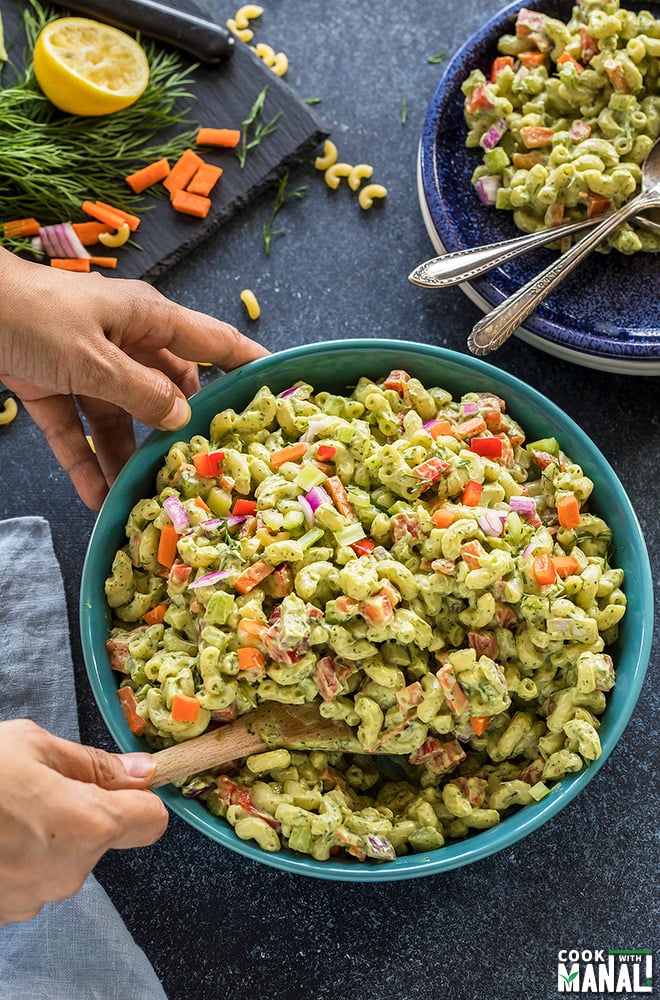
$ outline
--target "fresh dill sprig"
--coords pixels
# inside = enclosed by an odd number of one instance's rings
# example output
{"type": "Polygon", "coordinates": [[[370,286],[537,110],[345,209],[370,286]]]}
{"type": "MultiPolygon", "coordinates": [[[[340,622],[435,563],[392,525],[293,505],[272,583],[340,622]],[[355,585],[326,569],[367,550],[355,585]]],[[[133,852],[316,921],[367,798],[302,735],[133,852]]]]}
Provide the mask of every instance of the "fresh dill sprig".
{"type": "Polygon", "coordinates": [[[263,228],[264,246],[266,254],[270,254],[271,242],[273,237],[284,233],[284,228],[273,229],[274,222],[276,217],[287,201],[292,200],[302,200],[306,195],[308,189],[306,185],[303,185],[291,190],[287,190],[289,176],[288,172],[283,175],[279,183],[274,203],[269,217],[263,228]]]}
{"type": "Polygon", "coordinates": [[[446,51],[442,51],[438,53],[429,57],[427,61],[431,64],[437,64],[441,63],[446,59],[447,53],[446,51]]]}
{"type": "Polygon", "coordinates": [[[273,118],[266,122],[263,121],[263,114],[268,88],[267,84],[260,92],[246,117],[241,123],[241,140],[236,152],[241,169],[244,168],[249,150],[253,149],[260,145],[264,138],[275,131],[281,112],[276,114],[273,118]]]}
{"type": "MultiPolygon", "coordinates": [[[[103,200],[138,213],[145,208],[144,198],[130,191],[123,178],[151,161],[162,158],[175,159],[195,141],[196,125],[188,116],[189,107],[182,108],[181,102],[195,99],[190,89],[193,66],[186,67],[177,53],[164,50],[154,43],[143,43],[150,67],[150,80],[145,92],[135,104],[119,112],[98,118],[69,116],[58,111],[42,93],[34,76],[31,53],[35,40],[45,24],[61,13],[30,0],[32,7],[24,16],[27,47],[19,68],[14,67],[14,79],[0,93],[0,219],[34,217],[44,224],[83,218],[80,206],[85,199],[103,200]],[[179,126],[189,126],[185,131],[179,131],[179,126]]],[[[0,244],[16,250],[21,249],[14,240],[0,238],[0,244]]]]}
{"type": "Polygon", "coordinates": [[[407,97],[403,94],[401,101],[401,123],[404,124],[406,123],[408,115],[408,110],[407,97]]]}

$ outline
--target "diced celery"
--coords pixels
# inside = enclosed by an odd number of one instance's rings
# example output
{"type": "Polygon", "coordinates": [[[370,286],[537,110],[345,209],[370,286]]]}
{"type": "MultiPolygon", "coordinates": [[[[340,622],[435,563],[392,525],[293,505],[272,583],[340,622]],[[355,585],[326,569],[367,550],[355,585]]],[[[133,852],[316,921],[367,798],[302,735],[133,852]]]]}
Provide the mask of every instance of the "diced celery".
{"type": "Polygon", "coordinates": [[[232,497],[230,493],[217,487],[212,487],[206,498],[206,502],[213,513],[218,517],[223,517],[229,515],[232,505],[232,497]]]}
{"type": "Polygon", "coordinates": [[[312,527],[302,536],[297,541],[298,543],[304,550],[312,546],[323,537],[324,533],[322,529],[318,527],[312,527]]]}
{"type": "Polygon", "coordinates": [[[510,163],[509,158],[504,150],[499,146],[491,150],[486,152],[483,158],[489,174],[500,174],[510,163]]]}
{"type": "Polygon", "coordinates": [[[555,456],[558,456],[560,450],[558,441],[553,437],[547,437],[549,438],[540,439],[533,442],[529,442],[526,446],[528,450],[544,451],[555,456]]]}
{"type": "Polygon", "coordinates": [[[355,434],[355,428],[348,424],[341,424],[334,432],[333,436],[342,443],[347,444],[351,442],[355,434]]]}
{"type": "Polygon", "coordinates": [[[546,784],[542,781],[537,781],[534,785],[530,787],[530,794],[536,801],[540,801],[550,793],[550,790],[546,784]]]}
{"type": "Polygon", "coordinates": [[[299,826],[293,828],[289,837],[289,847],[293,850],[304,853],[310,853],[312,845],[312,833],[308,826],[299,826]]]}
{"type": "Polygon", "coordinates": [[[234,596],[223,591],[216,591],[211,597],[207,606],[204,618],[208,624],[226,624],[230,615],[234,608],[234,596]]]}
{"type": "Polygon", "coordinates": [[[286,531],[291,531],[296,529],[302,525],[304,521],[304,516],[302,511],[290,510],[284,514],[282,527],[286,531]]]}
{"type": "Polygon", "coordinates": [[[345,527],[334,533],[334,536],[339,546],[348,546],[366,537],[366,534],[360,522],[356,522],[345,527]]]}
{"type": "Polygon", "coordinates": [[[303,490],[307,491],[316,485],[323,483],[327,478],[326,474],[311,463],[304,464],[295,479],[296,484],[303,490]]]}
{"type": "Polygon", "coordinates": [[[346,519],[337,511],[335,507],[327,503],[322,503],[317,509],[315,513],[315,520],[324,528],[331,531],[340,531],[346,524],[346,519]]]}

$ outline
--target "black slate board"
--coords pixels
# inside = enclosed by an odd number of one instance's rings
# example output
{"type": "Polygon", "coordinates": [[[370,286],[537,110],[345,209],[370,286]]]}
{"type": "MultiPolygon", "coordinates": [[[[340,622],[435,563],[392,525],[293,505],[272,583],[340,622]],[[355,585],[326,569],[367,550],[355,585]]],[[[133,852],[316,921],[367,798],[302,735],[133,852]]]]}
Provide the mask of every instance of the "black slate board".
{"type": "MultiPolygon", "coordinates": [[[[199,66],[194,70],[192,92],[194,96],[189,117],[203,125],[237,128],[247,115],[262,89],[268,87],[263,116],[265,122],[280,114],[276,128],[258,147],[250,151],[243,170],[233,150],[200,149],[203,158],[222,167],[224,172],[211,195],[212,207],[207,219],[202,220],[176,213],[167,200],[156,200],[145,192],[145,202],[151,209],[144,214],[135,238],[142,249],[128,247],[120,252],[118,270],[103,272],[124,278],[142,278],[153,281],[205,240],[247,202],[276,182],[293,162],[310,153],[329,133],[316,114],[286,82],[275,74],[243,43],[237,40],[233,54],[218,67],[199,66]]],[[[12,40],[20,25],[25,4],[18,0],[3,0],[1,7],[6,40],[12,40]]],[[[207,16],[196,4],[188,1],[176,5],[200,16],[207,16]]],[[[193,60],[182,54],[182,59],[192,64],[193,60]]]]}

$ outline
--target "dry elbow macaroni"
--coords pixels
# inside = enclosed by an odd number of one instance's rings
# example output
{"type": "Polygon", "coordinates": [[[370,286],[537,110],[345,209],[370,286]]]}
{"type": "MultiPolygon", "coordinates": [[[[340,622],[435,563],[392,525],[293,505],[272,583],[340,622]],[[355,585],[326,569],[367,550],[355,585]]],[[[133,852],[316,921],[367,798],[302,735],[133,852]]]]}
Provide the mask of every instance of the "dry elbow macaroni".
{"type": "Polygon", "coordinates": [[[346,178],[349,188],[353,191],[358,193],[358,201],[361,208],[367,210],[371,208],[375,199],[384,199],[387,194],[387,189],[383,185],[372,183],[361,187],[362,181],[370,179],[373,174],[373,166],[363,163],[354,165],[343,162],[338,162],[338,153],[336,145],[329,139],[325,141],[322,155],[317,157],[314,164],[316,169],[323,172],[326,185],[333,190],[339,189],[341,179],[346,178]]]}
{"type": "Polygon", "coordinates": [[[250,289],[243,289],[240,294],[240,298],[247,311],[249,318],[255,320],[259,318],[261,312],[259,303],[254,292],[250,289]]]}
{"type": "MultiPolygon", "coordinates": [[[[489,80],[480,70],[473,71],[463,85],[469,146],[483,148],[483,163],[473,173],[473,183],[484,201],[513,212],[514,223],[526,233],[604,212],[629,200],[639,189],[642,163],[660,133],[660,22],[648,9],[635,12],[619,7],[619,0],[582,0],[567,23],[523,7],[517,17],[515,34],[499,38],[500,57],[494,61],[489,80]]],[[[627,223],[618,228],[609,243],[621,252],[660,251],[660,236],[627,223]]]]}
{"type": "Polygon", "coordinates": [[[133,727],[154,749],[185,740],[271,701],[294,705],[316,702],[323,717],[343,720],[354,729],[364,754],[272,749],[242,761],[230,776],[215,771],[189,777],[180,788],[269,852],[285,846],[321,861],[338,853],[384,861],[412,851],[426,851],[496,824],[512,809],[543,798],[552,783],[600,756],[599,722],[616,675],[607,647],[614,642],[626,606],[622,572],[611,560],[612,532],[590,504],[593,483],[552,438],[526,444],[524,433],[498,397],[488,392],[469,392],[458,399],[399,370],[376,382],[363,376],[346,397],[301,383],[275,394],[264,385],[242,411],[219,411],[207,431],[172,445],[157,478],[154,495],[135,504],[126,523],[126,544],[116,553],[104,590],[115,621],[106,646],[133,727]],[[398,774],[380,769],[374,748],[383,748],[400,761],[398,774]],[[175,532],[176,551],[163,554],[164,529],[175,532]]]}
{"type": "Polygon", "coordinates": [[[17,415],[18,411],[17,401],[12,397],[6,398],[0,411],[0,425],[7,425],[13,421],[17,415]]]}

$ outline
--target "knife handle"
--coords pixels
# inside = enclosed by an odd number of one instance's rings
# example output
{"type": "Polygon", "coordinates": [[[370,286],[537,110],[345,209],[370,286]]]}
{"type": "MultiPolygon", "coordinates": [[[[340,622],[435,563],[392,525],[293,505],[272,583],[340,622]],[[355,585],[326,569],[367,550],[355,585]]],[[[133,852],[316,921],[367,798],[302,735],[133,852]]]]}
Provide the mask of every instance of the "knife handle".
{"type": "Polygon", "coordinates": [[[191,14],[168,7],[154,0],[80,0],[66,0],[66,7],[80,14],[87,15],[118,27],[141,32],[158,40],[172,45],[187,52],[205,64],[216,65],[229,57],[234,50],[234,36],[224,27],[191,14]]]}

